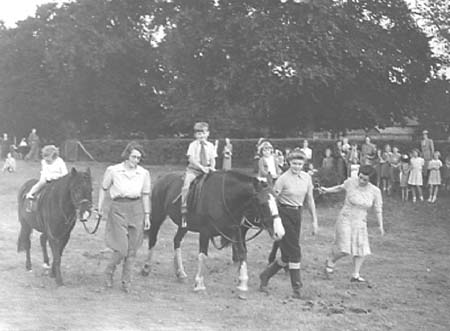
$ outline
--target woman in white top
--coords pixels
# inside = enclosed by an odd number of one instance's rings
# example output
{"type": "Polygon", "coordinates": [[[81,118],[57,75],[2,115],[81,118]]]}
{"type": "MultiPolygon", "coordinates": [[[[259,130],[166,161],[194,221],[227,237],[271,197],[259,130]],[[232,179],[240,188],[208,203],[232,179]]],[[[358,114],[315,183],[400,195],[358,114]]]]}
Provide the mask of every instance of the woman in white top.
{"type": "Polygon", "coordinates": [[[99,215],[103,215],[103,206],[106,193],[108,190],[112,201],[107,218],[106,229],[106,245],[113,251],[112,256],[105,270],[106,282],[106,287],[113,287],[113,276],[117,265],[123,261],[122,282],[122,288],[125,292],[129,292],[131,281],[131,272],[136,253],[143,241],[143,231],[150,228],[150,193],[151,187],[149,171],[138,165],[145,154],[142,146],[135,142],[130,142],[127,146],[122,154],[124,161],[118,164],[110,166],[106,169],[99,194],[98,203],[98,211],[99,215]]]}
{"type": "Polygon", "coordinates": [[[56,146],[52,145],[47,145],[42,148],[41,172],[39,181],[30,189],[26,196],[27,199],[34,199],[34,195],[47,183],[58,179],[66,175],[68,172],[65,162],[59,156],[59,150],[56,146]]]}

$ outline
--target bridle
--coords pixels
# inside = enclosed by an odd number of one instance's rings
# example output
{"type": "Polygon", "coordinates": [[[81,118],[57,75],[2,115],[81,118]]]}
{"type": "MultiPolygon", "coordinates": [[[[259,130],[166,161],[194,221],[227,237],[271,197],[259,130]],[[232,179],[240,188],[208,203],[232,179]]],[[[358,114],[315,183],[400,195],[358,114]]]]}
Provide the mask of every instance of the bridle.
{"type": "MultiPolygon", "coordinates": [[[[224,207],[226,214],[232,219],[233,223],[232,228],[237,228],[240,240],[236,240],[231,238],[218,228],[214,222],[210,222],[215,230],[223,237],[228,241],[234,244],[243,242],[247,242],[252,240],[258,236],[262,231],[266,229],[265,225],[261,220],[259,216],[255,216],[253,224],[244,214],[253,202],[254,198],[253,196],[244,206],[243,211],[243,215],[240,219],[233,214],[226,202],[225,195],[225,178],[227,174],[225,171],[222,180],[222,203],[224,207]],[[247,229],[251,229],[258,230],[255,234],[245,240],[241,240],[242,236],[242,227],[247,229]]],[[[218,246],[215,242],[214,237],[211,237],[211,241],[216,249],[223,249],[226,245],[218,246]]],[[[279,215],[272,215],[272,218],[275,219],[279,215]]]]}

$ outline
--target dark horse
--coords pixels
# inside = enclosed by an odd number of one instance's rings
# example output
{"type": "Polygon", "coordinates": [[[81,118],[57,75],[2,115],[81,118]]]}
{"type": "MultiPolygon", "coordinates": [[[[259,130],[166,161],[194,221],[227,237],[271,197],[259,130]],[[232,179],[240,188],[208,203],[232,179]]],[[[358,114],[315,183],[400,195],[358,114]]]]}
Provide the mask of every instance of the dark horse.
{"type": "Polygon", "coordinates": [[[53,258],[50,275],[55,278],[57,285],[63,285],[60,268],[62,254],[77,219],[84,222],[90,217],[92,204],[92,186],[90,170],[89,169],[85,172],[80,172],[73,168],[66,176],[45,185],[34,203],[38,203],[36,211],[26,211],[26,201],[25,196],[37,180],[33,179],[26,182],[21,188],[18,195],[18,215],[21,227],[18,239],[18,252],[26,250],[26,269],[31,271],[30,249],[31,245],[30,239],[30,235],[33,229],[41,232],[40,241],[43,253],[45,267],[49,268],[49,259],[47,251],[47,241],[49,242],[52,252],[53,258]]]}
{"type": "Polygon", "coordinates": [[[279,240],[285,234],[274,197],[271,193],[271,189],[267,184],[247,175],[232,171],[218,171],[209,174],[205,180],[198,198],[198,205],[188,215],[188,225],[186,229],[181,227],[180,199],[178,199],[182,184],[182,177],[178,174],[169,174],[160,179],[153,188],[152,197],[151,226],[149,232],[149,249],[148,258],[142,271],[145,276],[149,273],[153,249],[156,243],[159,230],[167,215],[179,226],[174,239],[174,247],[175,251],[174,262],[177,278],[182,279],[187,277],[183,267],[180,246],[182,240],[187,231],[199,232],[199,258],[198,269],[195,279],[195,290],[205,290],[203,271],[203,265],[208,253],[209,242],[216,236],[220,236],[226,241],[231,242],[236,249],[239,262],[239,290],[244,291],[248,290],[247,284],[248,280],[246,259],[247,255],[245,236],[248,229],[254,226],[262,229],[266,229],[274,239],[279,240]]]}

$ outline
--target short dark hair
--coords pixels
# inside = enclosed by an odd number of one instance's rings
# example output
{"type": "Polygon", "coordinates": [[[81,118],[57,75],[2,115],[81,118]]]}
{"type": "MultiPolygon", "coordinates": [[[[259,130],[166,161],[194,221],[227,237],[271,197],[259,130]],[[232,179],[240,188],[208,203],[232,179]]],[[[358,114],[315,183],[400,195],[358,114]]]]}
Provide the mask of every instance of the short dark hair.
{"type": "Polygon", "coordinates": [[[359,168],[358,176],[360,174],[366,175],[364,176],[369,176],[369,178],[373,177],[374,176],[376,172],[374,168],[370,165],[364,165],[359,168]]]}
{"type": "Polygon", "coordinates": [[[141,159],[143,159],[145,158],[145,154],[144,149],[142,145],[135,141],[132,141],[128,143],[121,155],[122,159],[126,160],[127,159],[128,159],[132,151],[135,150],[139,151],[141,154],[141,159]]]}

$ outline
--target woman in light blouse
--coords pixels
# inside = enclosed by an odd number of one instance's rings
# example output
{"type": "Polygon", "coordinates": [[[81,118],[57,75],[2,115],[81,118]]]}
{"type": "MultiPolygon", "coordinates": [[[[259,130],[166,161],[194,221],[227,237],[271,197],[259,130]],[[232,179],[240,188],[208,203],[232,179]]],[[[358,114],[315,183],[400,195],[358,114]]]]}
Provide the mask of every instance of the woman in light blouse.
{"type": "Polygon", "coordinates": [[[141,246],[143,239],[143,231],[149,229],[150,225],[150,200],[151,184],[149,171],[138,165],[140,161],[145,155],[142,146],[135,142],[130,142],[127,146],[122,154],[124,161],[118,164],[110,166],[106,169],[99,194],[98,207],[99,216],[103,214],[103,208],[106,191],[108,191],[112,200],[107,219],[106,228],[106,245],[113,251],[112,256],[105,270],[106,282],[107,287],[113,287],[113,277],[116,267],[123,259],[122,284],[122,288],[125,292],[129,292],[131,281],[131,273],[137,250],[141,246]]]}

